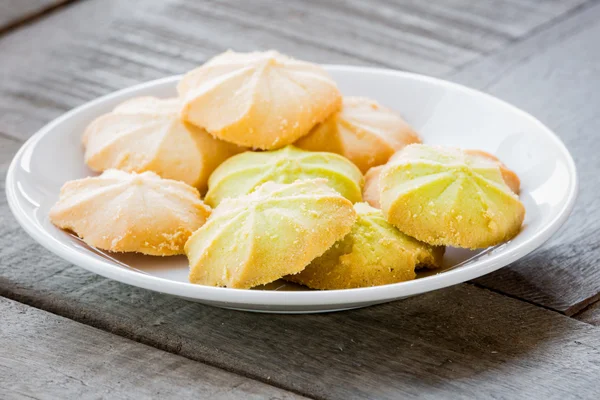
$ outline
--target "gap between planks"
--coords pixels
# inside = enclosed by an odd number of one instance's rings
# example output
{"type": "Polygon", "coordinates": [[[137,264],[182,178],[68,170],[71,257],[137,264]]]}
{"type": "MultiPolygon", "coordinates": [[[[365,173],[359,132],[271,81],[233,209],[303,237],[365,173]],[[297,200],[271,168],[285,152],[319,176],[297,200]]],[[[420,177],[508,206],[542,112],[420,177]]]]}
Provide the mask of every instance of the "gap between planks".
{"type": "Polygon", "coordinates": [[[160,341],[140,337],[125,329],[114,329],[109,322],[101,317],[95,318],[85,314],[81,315],[75,310],[71,311],[72,301],[66,301],[47,298],[28,297],[16,294],[16,292],[8,291],[3,290],[1,283],[2,277],[0,277],[0,304],[4,298],[9,301],[13,301],[19,304],[69,320],[116,336],[124,340],[128,340],[177,356],[232,374],[268,385],[272,387],[290,392],[307,399],[324,400],[326,399],[295,388],[280,384],[262,376],[250,373],[245,370],[240,370],[233,368],[227,364],[213,362],[195,357],[191,357],[183,353],[181,346],[169,346],[160,341]]]}
{"type": "Polygon", "coordinates": [[[600,2],[596,1],[555,25],[524,40],[447,77],[451,80],[487,91],[535,115],[561,136],[575,158],[580,180],[588,184],[580,187],[576,205],[569,219],[551,240],[531,255],[489,275],[477,279],[477,283],[488,288],[557,310],[571,317],[600,299],[600,273],[595,267],[600,261],[600,249],[594,241],[598,227],[597,219],[589,217],[595,209],[595,196],[591,188],[598,179],[600,164],[595,156],[600,149],[593,133],[600,127],[600,120],[593,104],[598,102],[598,83],[600,59],[597,52],[586,50],[594,48],[600,29],[600,2]]]}
{"type": "MultiPolygon", "coordinates": [[[[57,11],[68,5],[77,1],[83,1],[81,0],[56,0],[32,11],[24,14],[0,27],[0,36],[14,30],[18,29],[23,26],[33,23],[53,12],[57,11]]],[[[22,0],[13,0],[13,2],[20,1],[22,0]]]]}
{"type": "Polygon", "coordinates": [[[86,325],[0,297],[0,313],[3,318],[0,328],[0,398],[39,396],[43,398],[126,398],[145,399],[176,396],[183,399],[209,398],[214,399],[300,399],[292,393],[218,369],[123,338],[115,336],[86,325]]]}

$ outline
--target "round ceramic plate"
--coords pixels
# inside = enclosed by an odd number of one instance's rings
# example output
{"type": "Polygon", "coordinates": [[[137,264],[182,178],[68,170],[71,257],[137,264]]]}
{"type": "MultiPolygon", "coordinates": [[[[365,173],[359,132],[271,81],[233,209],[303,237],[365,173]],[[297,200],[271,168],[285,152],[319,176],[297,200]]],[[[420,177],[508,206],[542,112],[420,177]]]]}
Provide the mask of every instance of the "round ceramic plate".
{"type": "Polygon", "coordinates": [[[344,95],[367,96],[400,112],[421,135],[425,143],[485,150],[496,155],[520,176],[522,184],[521,197],[527,212],[523,229],[515,239],[500,246],[476,252],[454,249],[447,249],[444,268],[412,281],[369,288],[323,291],[315,291],[281,282],[250,290],[219,288],[187,283],[188,265],[184,256],[162,258],[132,254],[112,254],[89,247],[76,237],[53,226],[48,219],[48,211],[58,198],[60,188],[66,181],[94,174],[84,164],[80,137],[84,129],[94,118],[113,109],[118,103],[136,96],[174,97],[176,83],[180,77],[175,76],[138,85],[95,100],[71,111],[47,125],[26,142],[14,158],[7,175],[6,190],[10,206],[18,221],[31,236],[45,247],[66,260],[100,275],[132,285],[216,306],[253,311],[295,313],[342,310],[391,301],[460,283],[494,271],[524,256],[544,243],[565,221],[575,202],[577,182],[575,165],[568,151],[554,133],[530,115],[496,98],[456,84],[415,74],[379,69],[343,66],[326,66],[344,95]]]}

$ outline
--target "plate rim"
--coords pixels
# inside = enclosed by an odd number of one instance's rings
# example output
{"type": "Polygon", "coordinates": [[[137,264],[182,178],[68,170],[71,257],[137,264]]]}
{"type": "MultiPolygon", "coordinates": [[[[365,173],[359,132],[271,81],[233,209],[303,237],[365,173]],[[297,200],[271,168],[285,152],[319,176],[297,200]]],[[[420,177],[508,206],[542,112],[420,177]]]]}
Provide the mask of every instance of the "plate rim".
{"type": "Polygon", "coordinates": [[[238,289],[207,286],[175,281],[133,271],[92,258],[73,249],[51,235],[32,219],[20,207],[16,191],[15,172],[23,155],[54,128],[75,115],[99,104],[123,95],[136,92],[142,89],[178,80],[183,75],[174,75],[142,83],[119,90],[94,99],[64,113],[41,128],[24,143],[14,156],[7,171],[5,187],[9,207],[20,226],[37,242],[54,254],[84,269],[110,279],[146,289],[201,301],[224,303],[231,305],[246,306],[258,305],[268,307],[302,306],[311,307],[328,305],[332,307],[352,303],[386,302],[455,285],[487,274],[503,267],[525,256],[545,243],[566,221],[575,205],[579,184],[576,165],[571,154],[560,138],[548,127],[529,113],[505,101],[476,89],[442,79],[414,73],[382,68],[345,65],[325,64],[324,69],[362,73],[376,73],[422,81],[483,97],[524,117],[539,126],[565,157],[570,181],[567,197],[562,207],[552,220],[546,224],[529,239],[507,250],[476,261],[465,267],[410,281],[371,287],[317,291],[277,291],[238,289]]]}

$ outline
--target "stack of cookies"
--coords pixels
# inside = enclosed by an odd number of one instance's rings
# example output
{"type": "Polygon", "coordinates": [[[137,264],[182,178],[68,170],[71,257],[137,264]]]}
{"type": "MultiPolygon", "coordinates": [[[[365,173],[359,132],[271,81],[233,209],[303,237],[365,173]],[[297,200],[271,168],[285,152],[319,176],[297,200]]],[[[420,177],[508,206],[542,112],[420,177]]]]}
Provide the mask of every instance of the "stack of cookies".
{"type": "Polygon", "coordinates": [[[133,98],[91,122],[83,134],[85,164],[101,175],[65,183],[49,218],[58,227],[72,231],[91,246],[113,252],[136,252],[158,256],[186,254],[190,262],[190,283],[247,289],[283,278],[316,289],[342,289],[388,284],[414,279],[416,269],[441,267],[445,245],[479,249],[507,241],[519,232],[526,211],[518,198],[519,178],[495,157],[484,152],[426,145],[400,115],[368,98],[343,97],[332,78],[318,65],[290,58],[274,51],[242,53],[228,51],[187,73],[177,85],[178,98],[162,99],[150,97],[133,98]]]}

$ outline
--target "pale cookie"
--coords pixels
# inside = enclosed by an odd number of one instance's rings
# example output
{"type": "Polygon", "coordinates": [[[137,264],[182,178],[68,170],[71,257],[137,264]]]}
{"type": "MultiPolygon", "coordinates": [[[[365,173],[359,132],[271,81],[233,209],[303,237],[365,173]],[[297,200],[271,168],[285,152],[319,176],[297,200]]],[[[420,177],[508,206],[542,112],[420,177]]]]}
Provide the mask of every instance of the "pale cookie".
{"type": "Polygon", "coordinates": [[[231,156],[245,150],[237,146],[215,138],[202,129],[182,122],[179,117],[180,105],[179,99],[160,99],[152,97],[139,97],[125,102],[118,106],[111,112],[98,118],[87,127],[82,140],[85,146],[85,162],[92,170],[101,171],[109,169],[118,169],[130,172],[152,171],[164,178],[179,180],[205,191],[209,175],[218,165],[231,156]]]}
{"type": "Polygon", "coordinates": [[[162,256],[183,254],[183,247],[190,235],[204,224],[210,213],[210,208],[201,201],[198,190],[180,181],[164,179],[151,172],[145,172],[140,174],[123,172],[118,170],[109,170],[97,177],[91,177],[67,182],[62,187],[59,200],[50,211],[50,220],[57,226],[63,229],[71,230],[91,246],[101,249],[116,252],[134,252],[162,256]]]}
{"type": "Polygon", "coordinates": [[[317,124],[339,109],[341,104],[341,95],[335,83],[323,68],[315,64],[297,60],[272,50],[264,52],[238,53],[229,51],[217,56],[198,68],[187,73],[180,82],[177,89],[184,102],[181,116],[183,120],[205,129],[216,137],[240,145],[260,149],[276,149],[292,143],[307,133],[317,124]]]}
{"type": "Polygon", "coordinates": [[[344,97],[342,109],[317,126],[307,135],[301,138],[295,145],[301,148],[314,151],[325,151],[337,153],[347,158],[359,167],[364,174],[372,167],[385,164],[394,153],[409,144],[421,142],[420,138],[410,126],[395,112],[382,106],[370,99],[358,97],[344,97]]]}

